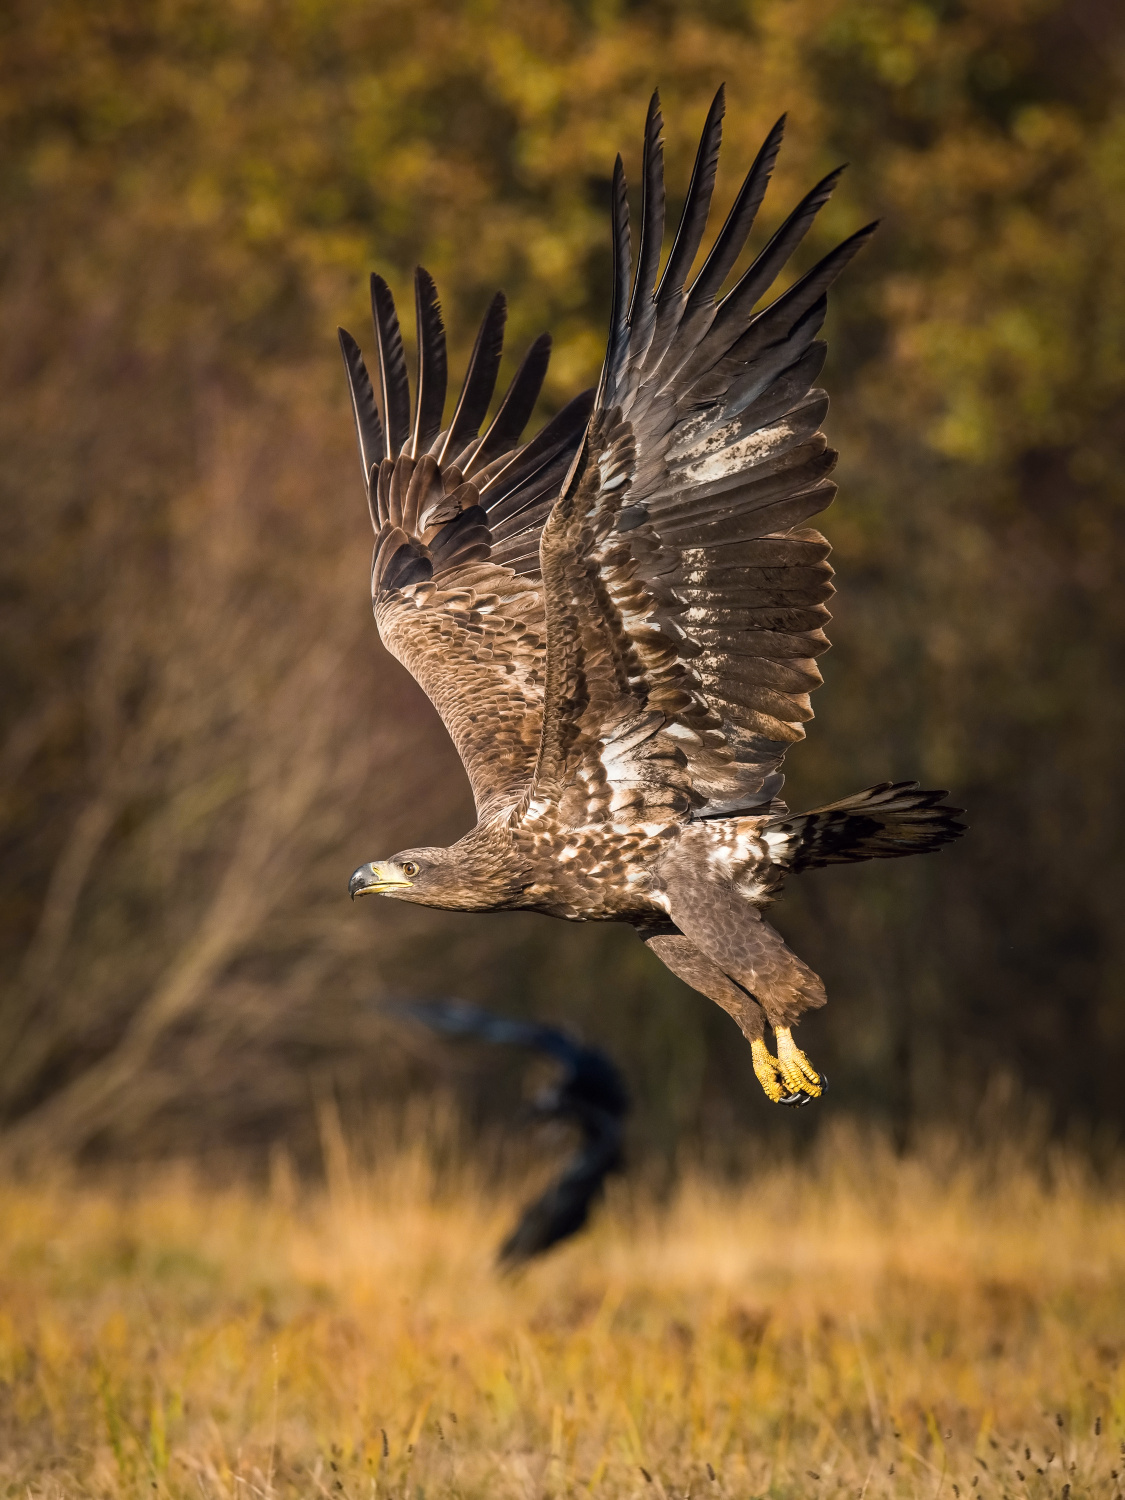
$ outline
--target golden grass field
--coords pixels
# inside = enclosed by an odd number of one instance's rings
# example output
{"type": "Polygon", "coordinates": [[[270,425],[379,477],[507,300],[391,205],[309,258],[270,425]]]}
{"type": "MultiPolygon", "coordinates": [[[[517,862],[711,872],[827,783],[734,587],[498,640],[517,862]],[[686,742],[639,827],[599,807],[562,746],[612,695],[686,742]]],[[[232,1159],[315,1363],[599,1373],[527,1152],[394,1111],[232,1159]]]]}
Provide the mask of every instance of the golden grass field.
{"type": "Polygon", "coordinates": [[[206,1188],[184,1171],[93,1185],[74,1180],[0,1187],[0,1493],[16,1496],[354,1497],[769,1496],[1117,1496],[1125,1484],[1125,1193],[1098,1186],[1077,1161],[1061,1153],[1032,1171],[1024,1154],[994,1151],[985,1165],[935,1137],[915,1156],[898,1161],[879,1140],[841,1128],[803,1166],[761,1164],[736,1188],[690,1173],[662,1206],[636,1185],[618,1184],[593,1231],[511,1282],[495,1276],[490,1255],[519,1195],[475,1192],[467,1172],[435,1179],[423,1151],[393,1153],[373,1171],[351,1169],[337,1141],[326,1192],[303,1194],[280,1161],[269,1190],[206,1188]]]}

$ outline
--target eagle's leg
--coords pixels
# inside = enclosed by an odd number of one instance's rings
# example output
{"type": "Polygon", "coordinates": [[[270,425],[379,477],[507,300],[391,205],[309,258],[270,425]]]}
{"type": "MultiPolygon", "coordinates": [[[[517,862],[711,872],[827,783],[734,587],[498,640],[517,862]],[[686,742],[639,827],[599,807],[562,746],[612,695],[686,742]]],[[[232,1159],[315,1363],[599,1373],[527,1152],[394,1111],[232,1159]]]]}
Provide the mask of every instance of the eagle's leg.
{"type": "Polygon", "coordinates": [[[765,1019],[762,1009],[753,996],[733,980],[693,942],[671,924],[664,924],[657,928],[641,928],[640,934],[645,943],[677,977],[719,1005],[730,1014],[751,1044],[757,1058],[759,1049],[770,1059],[776,1075],[776,1062],[768,1052],[764,1043],[765,1019]]]}
{"type": "Polygon", "coordinates": [[[797,1091],[790,1091],[788,1095],[782,1084],[778,1061],[769,1050],[764,1040],[760,1038],[751,1043],[752,1065],[756,1076],[766,1095],[773,1103],[797,1102],[797,1091]]]}
{"type": "Polygon", "coordinates": [[[781,1071],[780,1059],[771,1055],[764,1038],[766,1017],[756,999],[686,936],[670,925],[661,928],[640,931],[646,944],[677,977],[718,1004],[731,1015],[751,1044],[752,1066],[765,1094],[772,1102],[799,1103],[807,1097],[800,1092],[806,1085],[790,1086],[781,1071]]]}
{"type": "MultiPolygon", "coordinates": [[[[698,833],[684,833],[658,868],[675,928],[726,978],[727,985],[753,997],[775,1031],[777,1047],[776,1062],[763,1045],[754,1049],[755,1070],[768,1097],[802,1103],[823,1094],[823,1080],[804,1053],[794,1043],[790,1030],[805,1010],[824,1005],[826,998],[822,981],[786,944],[737,885],[724,861],[715,858],[714,832],[704,828],[698,833]],[[775,1093],[778,1078],[789,1094],[775,1093]]],[[[713,991],[684,975],[707,994],[713,991]]],[[[746,1032],[753,1046],[756,1038],[746,1032]]]]}
{"type": "Polygon", "coordinates": [[[786,1026],[775,1027],[775,1036],[777,1051],[777,1067],[786,1086],[793,1093],[803,1092],[814,1098],[819,1097],[823,1091],[823,1080],[804,1053],[793,1040],[790,1028],[786,1026]]]}

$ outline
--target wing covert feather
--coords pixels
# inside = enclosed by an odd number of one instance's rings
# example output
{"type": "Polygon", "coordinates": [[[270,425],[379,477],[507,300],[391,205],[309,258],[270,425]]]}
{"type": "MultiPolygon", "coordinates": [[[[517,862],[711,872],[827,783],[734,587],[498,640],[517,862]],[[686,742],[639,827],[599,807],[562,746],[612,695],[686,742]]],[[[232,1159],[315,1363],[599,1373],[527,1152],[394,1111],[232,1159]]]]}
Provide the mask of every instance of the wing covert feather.
{"type": "Polygon", "coordinates": [[[375,616],[383,643],[417,680],[441,716],[468,774],[480,818],[514,803],[525,789],[536,759],[540,736],[545,658],[541,588],[504,568],[480,563],[447,570],[438,580],[391,591],[375,602],[375,616]]]}

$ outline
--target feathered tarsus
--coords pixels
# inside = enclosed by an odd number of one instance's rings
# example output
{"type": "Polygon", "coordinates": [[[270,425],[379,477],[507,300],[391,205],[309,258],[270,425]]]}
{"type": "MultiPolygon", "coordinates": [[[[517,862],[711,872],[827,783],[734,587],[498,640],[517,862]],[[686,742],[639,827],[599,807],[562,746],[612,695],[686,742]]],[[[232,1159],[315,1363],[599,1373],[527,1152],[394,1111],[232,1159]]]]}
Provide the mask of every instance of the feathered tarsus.
{"type": "Polygon", "coordinates": [[[750,234],[780,147],[785,117],[770,131],[694,281],[714,187],[724,107],[721,89],[708,113],[679,227],[660,275],[665,203],[659,101],[654,94],[645,125],[636,277],[622,160],[614,167],[612,199],[613,297],[607,352],[598,387],[575,398],[527,445],[519,441],[542,390],[551,344],[546,334],[532,345],[487,426],[499,363],[506,306],[498,294],[486,313],[451,421],[445,428],[446,347],[435,286],[417,271],[418,389],[412,409],[398,319],[385,281],[371,278],[377,376],[371,381],[354,340],[340,332],[376,541],[371,589],[382,640],[414,675],[440,711],[470,777],[479,821],[452,849],[413,849],[356,870],[350,888],[458,910],[530,909],[573,920],[629,921],[666,964],[731,1012],[752,1043],[755,1069],[769,1097],[787,1102],[821,1092],[819,1076],[793,1042],[789,1028],[804,1009],[824,1002],[823,986],[761,916],[787,875],[814,864],[933,851],[963,830],[942,794],[891,782],[797,818],[780,801],[782,757],[810,720],[832,589],[827,542],[806,524],[832,501],[835,457],[821,430],[828,398],[813,385],[825,357],[819,336],[831,284],[875,230],[870,224],[837,245],[771,302],[762,302],[834,189],[840,172],[829,173],[793,210],[722,299],[718,297],[750,234]],[[766,1019],[777,1036],[776,1058],[764,1046],[766,1019]]]}

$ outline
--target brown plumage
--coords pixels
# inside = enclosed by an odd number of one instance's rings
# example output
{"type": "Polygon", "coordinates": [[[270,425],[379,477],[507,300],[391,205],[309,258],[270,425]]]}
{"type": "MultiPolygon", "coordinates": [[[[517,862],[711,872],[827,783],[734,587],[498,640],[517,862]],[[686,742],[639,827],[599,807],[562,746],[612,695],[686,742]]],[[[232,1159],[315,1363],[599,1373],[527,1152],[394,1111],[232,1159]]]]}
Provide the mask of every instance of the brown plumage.
{"type": "Polygon", "coordinates": [[[724,111],[721,89],[708,115],[678,232],[658,280],[665,220],[660,117],[655,95],[646,122],[638,267],[633,279],[624,173],[618,158],[613,191],[614,294],[608,349],[598,389],[578,396],[527,445],[518,446],[546,373],[549,338],[535,341],[483,434],[499,365],[506,305],[499,295],[487,311],[452,420],[445,428],[446,343],[435,288],[426,271],[416,272],[419,366],[413,419],[399,324],[387,284],[372,277],[379,400],[354,340],[340,331],[376,541],[371,585],[379,634],[437,706],[468,772],[478,824],[450,849],[417,849],[359,867],[349,888],[463,911],[529,909],[572,920],[626,920],[673,971],[730,1011],[753,1045],[755,1070],[771,1099],[806,1103],[823,1085],[788,1030],[804,1010],[824,1003],[823,986],[760,914],[788,874],[814,865],[935,850],[963,831],[942,793],[891,782],[811,813],[792,817],[780,798],[782,756],[805,732],[832,590],[827,542],[805,524],[832,501],[835,456],[820,430],[828,398],[813,386],[826,350],[818,339],[829,285],[875,230],[873,224],[847,239],[773,301],[755,312],[837,182],[834,172],[805,197],[722,301],[716,299],[750,232],[780,145],[783,121],[771,131],[697,277],[685,284],[706,228],[724,111]],[[765,1019],[777,1033],[777,1058],[764,1047],[765,1019]]]}

